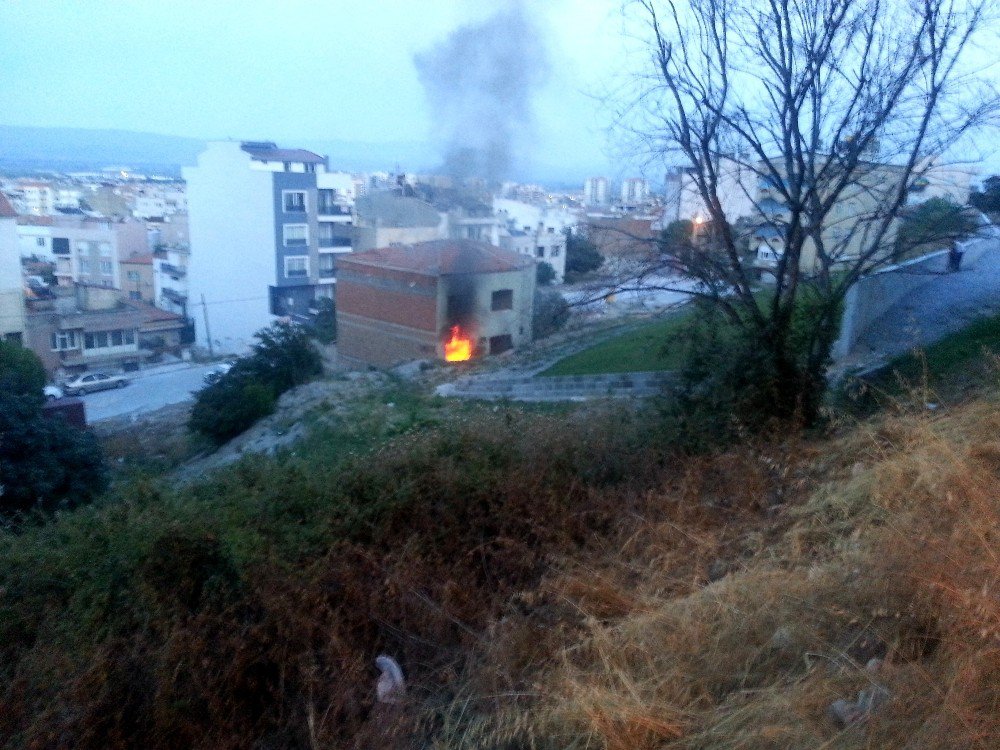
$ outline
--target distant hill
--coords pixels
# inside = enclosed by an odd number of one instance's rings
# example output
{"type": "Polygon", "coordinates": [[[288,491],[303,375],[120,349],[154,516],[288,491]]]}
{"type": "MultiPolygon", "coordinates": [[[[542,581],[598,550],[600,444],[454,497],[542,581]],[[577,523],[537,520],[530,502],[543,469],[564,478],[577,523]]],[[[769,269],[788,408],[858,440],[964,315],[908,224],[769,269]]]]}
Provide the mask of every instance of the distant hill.
{"type": "MultiPolygon", "coordinates": [[[[193,165],[207,140],[134,131],[67,128],[49,128],[0,125],[0,168],[13,170],[48,169],[63,171],[98,169],[110,166],[128,166],[136,169],[167,172],[176,175],[183,166],[193,165]]],[[[432,148],[420,143],[405,142],[380,144],[348,141],[303,139],[283,145],[303,146],[329,156],[332,168],[353,171],[369,171],[395,168],[396,164],[409,171],[424,170],[434,164],[438,158],[432,148]]],[[[248,138],[261,139],[260,134],[248,134],[248,138]]]]}
{"type": "MultiPolygon", "coordinates": [[[[181,167],[195,164],[197,157],[208,139],[203,139],[121,130],[28,127],[0,125],[0,169],[14,172],[44,170],[67,172],[97,170],[111,166],[126,166],[140,171],[179,176],[181,167]]],[[[408,172],[432,172],[440,163],[440,155],[429,143],[406,141],[381,143],[303,138],[292,140],[275,139],[282,145],[308,148],[329,157],[331,169],[367,172],[400,168],[408,172]]],[[[545,184],[554,189],[577,187],[594,169],[577,165],[558,165],[540,161],[526,174],[511,175],[512,179],[545,184]]],[[[248,133],[245,138],[255,140],[268,139],[267,134],[248,133]]]]}

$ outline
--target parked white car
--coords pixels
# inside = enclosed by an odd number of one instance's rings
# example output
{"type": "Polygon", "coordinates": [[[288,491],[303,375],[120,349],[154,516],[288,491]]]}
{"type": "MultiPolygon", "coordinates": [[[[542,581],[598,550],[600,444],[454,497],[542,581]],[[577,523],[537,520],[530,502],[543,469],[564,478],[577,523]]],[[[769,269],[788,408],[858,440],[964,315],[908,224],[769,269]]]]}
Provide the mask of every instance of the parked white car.
{"type": "Polygon", "coordinates": [[[63,388],[64,393],[71,396],[82,395],[101,390],[125,387],[131,382],[126,376],[103,373],[87,373],[65,382],[63,388]]]}
{"type": "Polygon", "coordinates": [[[46,385],[43,389],[43,395],[47,401],[51,401],[63,398],[64,394],[62,389],[58,386],[54,385],[46,385]]]}

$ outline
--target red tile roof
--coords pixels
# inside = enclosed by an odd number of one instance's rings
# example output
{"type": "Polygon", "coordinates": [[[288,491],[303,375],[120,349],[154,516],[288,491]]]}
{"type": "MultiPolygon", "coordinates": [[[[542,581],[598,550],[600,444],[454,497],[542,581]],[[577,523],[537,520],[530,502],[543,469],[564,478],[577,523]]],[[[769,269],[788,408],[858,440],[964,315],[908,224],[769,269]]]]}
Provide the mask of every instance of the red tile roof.
{"type": "Polygon", "coordinates": [[[142,323],[147,323],[173,321],[183,323],[184,319],[183,316],[163,310],[143,301],[129,300],[127,304],[139,310],[142,323]]]}
{"type": "Polygon", "coordinates": [[[11,218],[16,217],[17,213],[13,208],[6,196],[2,193],[0,193],[0,217],[11,218]]]}
{"type": "Polygon", "coordinates": [[[477,273],[495,273],[519,270],[534,265],[533,258],[485,243],[468,240],[434,240],[405,246],[382,248],[342,255],[337,260],[338,265],[348,265],[371,266],[432,276],[477,273]]]}

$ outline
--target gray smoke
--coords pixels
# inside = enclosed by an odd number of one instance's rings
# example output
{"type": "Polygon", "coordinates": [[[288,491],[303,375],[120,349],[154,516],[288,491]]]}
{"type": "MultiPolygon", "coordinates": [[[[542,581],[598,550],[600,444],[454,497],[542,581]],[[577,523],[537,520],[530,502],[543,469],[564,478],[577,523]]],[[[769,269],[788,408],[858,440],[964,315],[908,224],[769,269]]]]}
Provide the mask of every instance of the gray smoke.
{"type": "Polygon", "coordinates": [[[542,35],[518,4],[481,22],[460,27],[438,45],[414,56],[414,62],[427,97],[435,130],[434,137],[442,149],[443,166],[447,174],[457,178],[477,176],[496,182],[508,175],[513,165],[515,154],[523,155],[533,139],[533,96],[547,78],[548,62],[542,35]]]}

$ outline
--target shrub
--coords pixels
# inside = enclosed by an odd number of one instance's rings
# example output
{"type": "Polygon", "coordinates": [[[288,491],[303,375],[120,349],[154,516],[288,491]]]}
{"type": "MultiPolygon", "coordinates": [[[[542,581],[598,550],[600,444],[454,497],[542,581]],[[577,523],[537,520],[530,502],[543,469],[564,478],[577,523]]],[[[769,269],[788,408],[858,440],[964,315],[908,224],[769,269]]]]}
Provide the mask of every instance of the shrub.
{"type": "Polygon", "coordinates": [[[323,344],[335,343],[337,334],[335,301],[329,298],[322,298],[317,301],[318,311],[309,328],[310,334],[323,344]]]}
{"type": "Polygon", "coordinates": [[[40,398],[47,379],[43,365],[37,356],[30,350],[14,342],[0,341],[0,393],[9,394],[25,395],[29,394],[40,398]]]}
{"type": "Polygon", "coordinates": [[[260,419],[274,412],[276,401],[274,393],[264,384],[248,381],[245,376],[233,375],[231,371],[200,392],[190,418],[190,428],[220,444],[242,433],[260,419]]]}
{"type": "Polygon", "coordinates": [[[570,314],[569,305],[560,293],[550,290],[538,290],[535,295],[532,325],[532,332],[535,339],[545,338],[561,329],[566,323],[570,314]]]}
{"type": "Polygon", "coordinates": [[[567,236],[565,277],[568,282],[573,282],[598,269],[603,265],[604,259],[594,243],[587,239],[568,232],[567,236]]]}
{"type": "Polygon", "coordinates": [[[243,432],[261,418],[273,412],[278,397],[289,389],[309,381],[322,372],[321,358],[311,343],[307,329],[289,324],[276,323],[254,334],[259,341],[253,345],[251,354],[238,360],[229,372],[199,392],[189,422],[189,428],[220,444],[243,432]]]}
{"type": "Polygon", "coordinates": [[[33,510],[51,511],[61,507],[75,506],[92,500],[105,486],[106,480],[100,447],[90,433],[69,426],[60,418],[48,418],[42,414],[40,391],[21,394],[0,391],[0,515],[9,517],[33,510]]]}
{"type": "Polygon", "coordinates": [[[554,282],[556,275],[554,268],[549,263],[542,261],[537,264],[536,271],[536,281],[539,286],[549,286],[554,282]]]}

